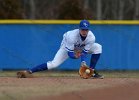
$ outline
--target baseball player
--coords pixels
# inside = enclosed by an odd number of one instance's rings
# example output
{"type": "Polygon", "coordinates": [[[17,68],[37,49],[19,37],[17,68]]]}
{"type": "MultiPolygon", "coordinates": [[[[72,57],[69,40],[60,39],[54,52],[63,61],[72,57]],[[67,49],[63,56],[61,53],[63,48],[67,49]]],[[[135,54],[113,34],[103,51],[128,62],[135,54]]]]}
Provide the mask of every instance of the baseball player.
{"type": "Polygon", "coordinates": [[[103,78],[105,77],[101,75],[96,72],[95,67],[99,59],[102,52],[102,46],[100,44],[96,43],[95,42],[95,38],[94,34],[90,31],[89,27],[90,25],[89,21],[85,20],[81,20],[80,24],[79,25],[79,29],[75,29],[67,32],[63,35],[63,39],[61,43],[61,45],[55,56],[53,60],[34,67],[28,70],[24,71],[22,71],[23,73],[17,73],[18,75],[20,74],[20,78],[22,75],[23,74],[32,74],[32,73],[41,71],[45,70],[49,70],[57,67],[61,64],[68,58],[76,59],[81,58],[81,65],[84,64],[86,65],[86,56],[89,54],[91,54],[90,65],[89,67],[94,70],[94,75],[93,73],[92,78],[103,78]]]}

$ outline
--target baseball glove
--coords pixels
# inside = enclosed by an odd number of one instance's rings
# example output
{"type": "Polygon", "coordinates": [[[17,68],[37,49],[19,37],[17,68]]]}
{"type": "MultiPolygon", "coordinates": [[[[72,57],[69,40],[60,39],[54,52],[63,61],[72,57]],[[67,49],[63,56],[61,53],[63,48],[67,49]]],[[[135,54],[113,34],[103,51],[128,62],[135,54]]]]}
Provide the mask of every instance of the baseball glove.
{"type": "Polygon", "coordinates": [[[88,79],[89,78],[93,75],[94,71],[90,68],[87,66],[84,65],[80,67],[79,72],[80,77],[84,79],[88,79]]]}

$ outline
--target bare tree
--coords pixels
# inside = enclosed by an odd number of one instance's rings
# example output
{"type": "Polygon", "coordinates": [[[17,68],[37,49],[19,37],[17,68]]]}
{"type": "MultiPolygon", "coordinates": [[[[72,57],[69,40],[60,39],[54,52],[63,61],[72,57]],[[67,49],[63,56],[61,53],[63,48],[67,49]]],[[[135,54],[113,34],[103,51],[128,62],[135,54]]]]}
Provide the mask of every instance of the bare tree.
{"type": "Polygon", "coordinates": [[[23,9],[21,5],[21,2],[16,0],[0,0],[0,19],[22,19],[23,17],[23,9]]]}
{"type": "Polygon", "coordinates": [[[84,0],[84,7],[82,8],[87,9],[89,8],[89,1],[91,0],[84,0]]]}
{"type": "Polygon", "coordinates": [[[118,16],[119,14],[118,19],[121,20],[125,17],[123,16],[124,12],[124,2],[125,1],[121,0],[119,2],[119,12],[118,16]]]}
{"type": "Polygon", "coordinates": [[[61,1],[57,0],[0,0],[0,18],[3,19],[21,19],[19,18],[26,19],[87,19],[106,20],[127,20],[125,19],[132,20],[138,20],[139,18],[139,0],[59,0],[61,1]]]}
{"type": "Polygon", "coordinates": [[[134,18],[135,20],[139,19],[139,0],[136,0],[135,3],[135,11],[134,18]]]}
{"type": "Polygon", "coordinates": [[[35,1],[33,0],[29,0],[30,6],[30,19],[35,19],[35,9],[36,11],[35,1]]]}
{"type": "Polygon", "coordinates": [[[102,0],[97,0],[97,6],[96,11],[97,9],[96,13],[97,11],[97,20],[101,20],[102,18],[102,0]]]}

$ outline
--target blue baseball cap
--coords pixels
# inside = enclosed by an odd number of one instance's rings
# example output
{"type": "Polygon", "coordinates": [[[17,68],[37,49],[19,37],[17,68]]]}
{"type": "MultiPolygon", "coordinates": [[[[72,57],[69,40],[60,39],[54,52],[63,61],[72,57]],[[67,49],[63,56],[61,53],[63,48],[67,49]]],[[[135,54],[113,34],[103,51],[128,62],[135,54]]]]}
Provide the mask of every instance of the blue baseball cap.
{"type": "Polygon", "coordinates": [[[81,20],[79,26],[80,29],[88,30],[90,25],[89,21],[85,20],[81,20]]]}

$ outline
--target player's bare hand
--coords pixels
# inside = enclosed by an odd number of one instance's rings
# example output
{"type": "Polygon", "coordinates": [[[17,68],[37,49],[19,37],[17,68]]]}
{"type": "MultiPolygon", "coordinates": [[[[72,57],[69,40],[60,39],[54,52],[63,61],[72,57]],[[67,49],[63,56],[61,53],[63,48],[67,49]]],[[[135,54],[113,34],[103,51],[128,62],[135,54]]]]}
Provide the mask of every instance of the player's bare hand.
{"type": "Polygon", "coordinates": [[[75,58],[80,58],[81,54],[81,52],[82,51],[78,50],[76,51],[75,52],[75,58]]]}

